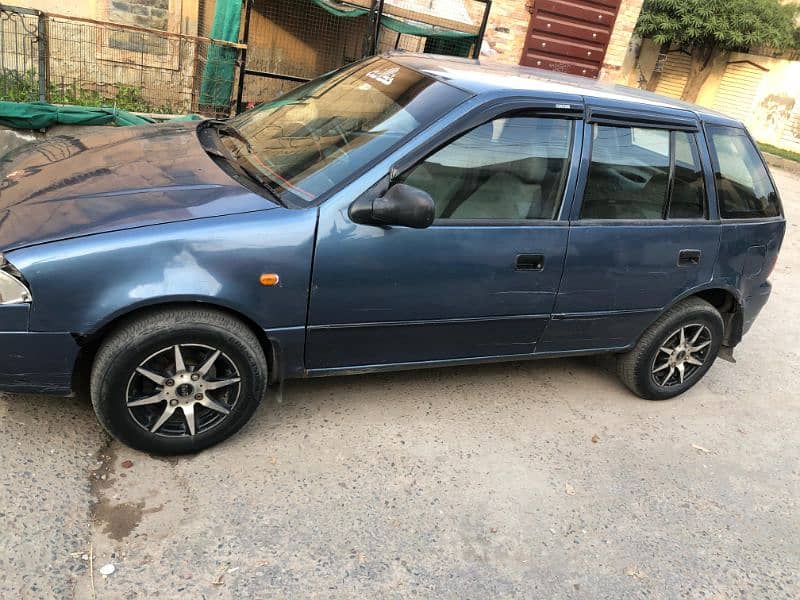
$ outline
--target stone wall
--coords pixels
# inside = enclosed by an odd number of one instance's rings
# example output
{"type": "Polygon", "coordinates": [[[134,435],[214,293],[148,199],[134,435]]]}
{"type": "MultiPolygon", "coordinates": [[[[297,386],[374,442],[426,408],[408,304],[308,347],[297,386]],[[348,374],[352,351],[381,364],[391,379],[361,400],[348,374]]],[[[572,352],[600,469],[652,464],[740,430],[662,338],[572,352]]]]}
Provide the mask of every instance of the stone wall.
{"type": "Polygon", "coordinates": [[[111,0],[108,15],[111,22],[127,24],[166,31],[169,25],[169,0],[111,0]]]}

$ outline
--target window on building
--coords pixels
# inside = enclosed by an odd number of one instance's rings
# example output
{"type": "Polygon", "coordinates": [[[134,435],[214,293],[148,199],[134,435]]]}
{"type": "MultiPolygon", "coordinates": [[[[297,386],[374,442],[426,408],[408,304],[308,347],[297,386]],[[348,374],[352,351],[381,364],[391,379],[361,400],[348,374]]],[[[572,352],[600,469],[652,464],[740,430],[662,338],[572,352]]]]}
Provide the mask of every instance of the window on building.
{"type": "MultiPolygon", "coordinates": [[[[175,19],[176,7],[171,6],[177,0],[126,0],[122,2],[115,0],[109,0],[106,11],[107,20],[114,23],[134,26],[157,31],[178,32],[180,25],[180,19],[175,19]]],[[[109,41],[110,48],[137,53],[163,56],[169,54],[173,50],[165,37],[147,32],[124,29],[111,30],[109,41]]]]}

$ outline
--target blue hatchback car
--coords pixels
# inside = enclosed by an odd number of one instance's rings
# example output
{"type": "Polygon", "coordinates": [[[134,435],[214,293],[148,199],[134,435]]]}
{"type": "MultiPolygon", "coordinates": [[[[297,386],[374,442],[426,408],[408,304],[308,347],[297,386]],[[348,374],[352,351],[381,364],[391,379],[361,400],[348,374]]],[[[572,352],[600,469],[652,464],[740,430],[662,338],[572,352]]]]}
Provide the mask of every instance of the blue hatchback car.
{"type": "Polygon", "coordinates": [[[232,435],[250,419],[269,384],[291,378],[479,362],[600,353],[616,353],[622,382],[643,399],[668,399],[694,386],[720,354],[727,359],[764,305],[785,228],[778,193],[763,160],[742,124],[719,114],[652,95],[535,70],[481,65],[474,61],[406,54],[375,57],[333,72],[230,120],[105,130],[82,137],[57,137],[17,150],[3,159],[0,189],[0,389],[65,394],[87,388],[102,426],[126,445],[161,454],[197,451],[232,435]]]}

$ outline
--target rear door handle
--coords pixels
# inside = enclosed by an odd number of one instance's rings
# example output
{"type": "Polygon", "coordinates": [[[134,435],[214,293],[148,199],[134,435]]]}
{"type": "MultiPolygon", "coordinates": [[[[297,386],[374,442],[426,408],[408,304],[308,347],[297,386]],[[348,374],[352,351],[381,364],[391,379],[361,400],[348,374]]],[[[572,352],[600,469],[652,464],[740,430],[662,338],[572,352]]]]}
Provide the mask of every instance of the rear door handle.
{"type": "Polygon", "coordinates": [[[679,252],[678,262],[678,266],[686,266],[699,265],[701,257],[701,250],[693,249],[684,249],[679,252]]]}
{"type": "Polygon", "coordinates": [[[516,271],[542,271],[544,266],[544,256],[541,254],[519,254],[516,259],[516,271]]]}

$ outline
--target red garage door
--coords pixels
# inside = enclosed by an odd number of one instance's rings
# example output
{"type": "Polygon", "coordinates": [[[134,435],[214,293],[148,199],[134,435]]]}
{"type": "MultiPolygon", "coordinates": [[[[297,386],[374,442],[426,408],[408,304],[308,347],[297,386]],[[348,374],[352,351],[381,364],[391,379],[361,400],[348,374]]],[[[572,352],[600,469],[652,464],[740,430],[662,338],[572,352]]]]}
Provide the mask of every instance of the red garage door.
{"type": "Polygon", "coordinates": [[[602,65],[621,0],[535,0],[522,57],[520,63],[524,65],[596,78],[602,65]]]}

